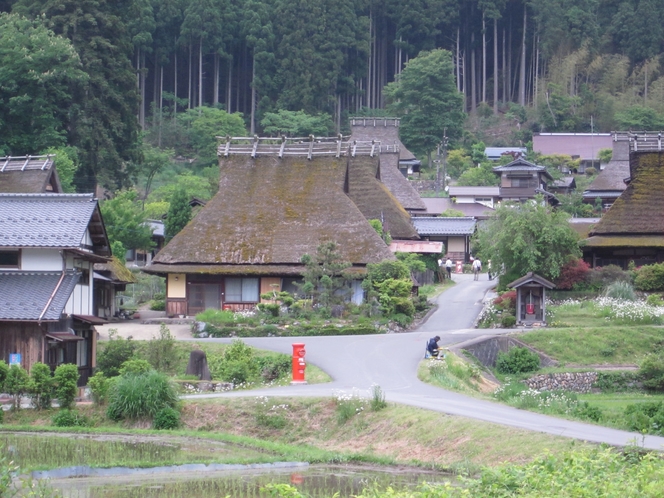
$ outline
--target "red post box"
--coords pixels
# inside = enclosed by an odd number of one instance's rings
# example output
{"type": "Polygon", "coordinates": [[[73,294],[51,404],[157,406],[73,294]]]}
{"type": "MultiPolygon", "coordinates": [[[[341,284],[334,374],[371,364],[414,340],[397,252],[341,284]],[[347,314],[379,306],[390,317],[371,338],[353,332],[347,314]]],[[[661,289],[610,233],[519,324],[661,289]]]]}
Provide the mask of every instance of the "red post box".
{"type": "Polygon", "coordinates": [[[526,314],[534,314],[535,312],[535,305],[533,304],[526,304],[526,314]]]}
{"type": "Polygon", "coordinates": [[[292,343],[293,350],[292,363],[292,380],[291,384],[306,384],[305,375],[306,362],[304,358],[306,353],[305,348],[305,344],[301,343],[292,343]]]}

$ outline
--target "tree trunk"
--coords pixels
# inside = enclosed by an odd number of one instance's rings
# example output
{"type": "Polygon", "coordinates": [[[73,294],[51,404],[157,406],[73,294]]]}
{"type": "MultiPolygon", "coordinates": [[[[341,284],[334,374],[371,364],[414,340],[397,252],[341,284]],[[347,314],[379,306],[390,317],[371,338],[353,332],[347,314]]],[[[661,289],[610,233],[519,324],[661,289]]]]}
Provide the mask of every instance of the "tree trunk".
{"type": "Polygon", "coordinates": [[[232,64],[233,60],[232,55],[229,59],[228,73],[227,94],[227,111],[229,114],[232,113],[232,64]]]}
{"type": "Polygon", "coordinates": [[[498,111],[498,67],[498,37],[497,18],[494,18],[494,39],[493,46],[494,50],[493,79],[493,109],[495,115],[498,111]]]}
{"type": "Polygon", "coordinates": [[[255,122],[256,100],[255,78],[256,66],[255,48],[254,53],[252,59],[252,71],[251,94],[250,133],[253,137],[255,133],[255,122]]]}
{"type": "Polygon", "coordinates": [[[482,102],[485,103],[486,101],[487,74],[487,69],[486,52],[487,54],[486,45],[486,32],[485,13],[483,10],[482,15],[482,102]]]}
{"type": "Polygon", "coordinates": [[[536,40],[536,56],[535,60],[534,83],[534,106],[537,110],[538,101],[539,79],[539,61],[540,57],[539,52],[539,34],[536,40]]]}
{"type": "Polygon", "coordinates": [[[160,76],[159,81],[160,79],[159,90],[159,120],[158,127],[159,125],[158,132],[158,147],[161,147],[162,134],[163,118],[163,82],[164,68],[162,64],[160,67],[160,76]]]}
{"type": "Polygon", "coordinates": [[[146,101],[146,77],[147,75],[145,69],[145,53],[143,50],[140,57],[141,61],[140,66],[140,73],[139,71],[141,81],[140,86],[140,121],[141,129],[145,131],[146,101]]]}
{"type": "Polygon", "coordinates": [[[476,68],[474,40],[474,31],[471,35],[471,53],[470,68],[471,72],[470,76],[471,84],[471,112],[475,112],[477,104],[477,87],[476,68]]]}
{"type": "Polygon", "coordinates": [[[202,36],[199,41],[199,74],[198,97],[198,107],[201,108],[203,104],[203,69],[202,40],[202,36]]]}
{"type": "Polygon", "coordinates": [[[177,48],[176,44],[174,52],[174,90],[173,113],[173,117],[172,117],[174,125],[176,124],[177,109],[178,89],[178,65],[177,48]]]}
{"type": "Polygon", "coordinates": [[[513,88],[512,75],[512,70],[513,66],[512,61],[513,48],[512,41],[512,19],[510,18],[508,49],[507,74],[508,101],[512,103],[514,92],[513,88]]]}
{"type": "Polygon", "coordinates": [[[214,84],[213,101],[213,105],[216,106],[219,102],[219,84],[220,58],[218,53],[214,53],[214,84]]]}
{"type": "Polygon", "coordinates": [[[460,62],[461,64],[460,49],[460,28],[457,28],[456,49],[456,69],[457,91],[460,92],[462,88],[460,76],[461,75],[460,62]]]}
{"type": "Polygon", "coordinates": [[[507,81],[507,77],[508,69],[506,65],[506,44],[505,46],[506,39],[506,35],[504,27],[502,33],[502,86],[503,84],[502,93],[502,99],[504,104],[508,102],[507,90],[509,86],[507,81]]]}
{"type": "Polygon", "coordinates": [[[189,47],[189,54],[188,75],[188,109],[192,109],[192,45],[190,42],[189,47]]]}
{"type": "Polygon", "coordinates": [[[523,30],[521,51],[520,70],[519,93],[519,104],[525,107],[526,103],[526,43],[527,21],[527,7],[524,2],[523,30]]]}

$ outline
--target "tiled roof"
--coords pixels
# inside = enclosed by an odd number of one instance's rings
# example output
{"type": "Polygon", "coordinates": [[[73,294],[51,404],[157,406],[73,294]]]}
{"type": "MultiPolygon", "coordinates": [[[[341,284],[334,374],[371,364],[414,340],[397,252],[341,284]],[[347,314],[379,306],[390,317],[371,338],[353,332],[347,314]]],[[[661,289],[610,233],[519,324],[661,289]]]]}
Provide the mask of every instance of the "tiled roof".
{"type": "Polygon", "coordinates": [[[441,217],[414,217],[413,223],[420,236],[427,236],[436,235],[440,236],[455,235],[472,235],[475,229],[476,219],[464,217],[463,218],[441,217]]]}
{"type": "Polygon", "coordinates": [[[613,143],[611,133],[541,133],[533,135],[533,150],[538,153],[545,155],[562,154],[572,156],[577,156],[583,160],[595,160],[599,158],[598,154],[600,149],[612,148],[613,143]]]}
{"type": "Polygon", "coordinates": [[[559,180],[555,180],[550,186],[550,188],[575,188],[576,186],[575,178],[572,176],[566,176],[568,177],[564,177],[559,180]]]}
{"type": "Polygon", "coordinates": [[[37,247],[76,248],[80,247],[86,230],[97,207],[97,202],[91,194],[0,194],[0,247],[37,247]]]}
{"type": "Polygon", "coordinates": [[[495,186],[449,186],[449,193],[450,197],[469,196],[500,197],[500,187],[495,186]]]}
{"type": "Polygon", "coordinates": [[[540,172],[544,173],[546,177],[552,180],[552,178],[544,166],[537,165],[526,160],[521,158],[519,158],[505,165],[501,166],[494,167],[493,170],[494,173],[512,172],[517,171],[540,172]]]}
{"type": "Polygon", "coordinates": [[[79,272],[71,271],[63,272],[38,272],[4,271],[0,273],[0,320],[8,320],[29,321],[39,320],[50,321],[59,320],[65,306],[80,276],[79,272]]]}
{"type": "Polygon", "coordinates": [[[453,203],[450,198],[422,198],[423,201],[427,208],[426,214],[431,216],[440,214],[450,209],[460,211],[467,217],[473,217],[479,219],[487,218],[496,210],[479,203],[453,203]]]}
{"type": "Polygon", "coordinates": [[[485,155],[491,160],[498,160],[504,154],[520,153],[521,155],[525,155],[527,152],[527,148],[523,147],[516,146],[512,147],[485,147],[485,155]]]}

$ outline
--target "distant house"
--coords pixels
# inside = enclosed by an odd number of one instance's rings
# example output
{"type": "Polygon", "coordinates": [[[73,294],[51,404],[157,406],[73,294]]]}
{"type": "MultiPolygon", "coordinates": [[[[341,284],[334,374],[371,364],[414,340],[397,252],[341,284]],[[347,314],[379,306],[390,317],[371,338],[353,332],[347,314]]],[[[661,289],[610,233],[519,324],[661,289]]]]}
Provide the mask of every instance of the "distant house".
{"type": "Polygon", "coordinates": [[[94,314],[94,263],[107,263],[110,257],[109,244],[97,202],[91,194],[0,194],[0,342],[0,357],[8,362],[10,354],[19,354],[22,367],[28,368],[39,360],[54,368],[61,363],[73,363],[79,366],[80,385],[85,385],[95,365],[97,334],[92,326],[105,322],[94,314]]]}
{"type": "Polygon", "coordinates": [[[485,154],[488,159],[492,161],[496,161],[500,160],[503,156],[508,156],[513,159],[517,159],[519,157],[525,157],[527,153],[527,148],[523,147],[485,147],[485,154]]]}
{"type": "Polygon", "coordinates": [[[487,219],[496,210],[485,205],[473,202],[471,203],[457,203],[448,197],[439,197],[437,198],[421,198],[428,210],[422,215],[416,216],[437,216],[448,210],[452,210],[461,211],[465,217],[471,217],[478,220],[487,219]]]}
{"type": "MultiPolygon", "coordinates": [[[[167,289],[166,302],[168,315],[194,315],[208,308],[237,310],[252,308],[261,300],[260,294],[275,290],[298,291],[295,282],[300,281],[305,267],[301,260],[304,254],[314,255],[322,242],[335,241],[342,259],[351,263],[350,271],[361,276],[366,270],[366,265],[395,257],[351,198],[370,175],[372,183],[366,190],[382,203],[391,196],[374,182],[383,176],[377,144],[353,144],[345,140],[317,139],[310,141],[263,139],[245,140],[233,139],[219,146],[220,181],[218,192],[189,224],[166,245],[144,271],[166,276],[167,289]]],[[[352,284],[353,300],[361,300],[363,292],[359,280],[352,284]]]]}
{"type": "Polygon", "coordinates": [[[576,190],[576,182],[574,176],[566,176],[559,180],[554,181],[548,185],[548,191],[554,194],[569,194],[576,190]]]}
{"type": "Polygon", "coordinates": [[[662,166],[664,162],[664,153],[660,136],[651,132],[635,135],[631,134],[622,138],[628,141],[630,148],[630,177],[626,189],[589,233],[589,237],[583,246],[584,257],[593,267],[614,264],[626,269],[631,261],[637,266],[664,261],[664,189],[664,176],[662,166]]]}
{"type": "Polygon", "coordinates": [[[96,315],[105,319],[110,319],[118,314],[119,310],[117,299],[117,293],[126,290],[126,284],[136,283],[136,279],[130,270],[119,260],[114,257],[106,263],[95,263],[93,276],[94,284],[94,288],[93,309],[96,315]]]}
{"type": "Polygon", "coordinates": [[[580,166],[578,172],[583,173],[589,167],[594,167],[600,171],[599,150],[612,147],[612,138],[610,133],[535,133],[533,136],[533,148],[534,152],[544,155],[553,155],[558,154],[567,155],[580,160],[580,166]]]}
{"type": "Polygon", "coordinates": [[[448,217],[418,217],[413,219],[414,224],[420,237],[424,240],[435,242],[443,242],[447,256],[456,261],[458,260],[466,262],[469,261],[470,253],[470,238],[474,233],[476,225],[476,219],[463,217],[456,218],[448,217]]]}
{"type": "Polygon", "coordinates": [[[501,182],[499,189],[501,200],[514,201],[522,202],[529,199],[533,199],[538,194],[542,195],[553,205],[558,204],[558,201],[553,194],[547,191],[547,182],[554,180],[544,166],[537,165],[520,158],[506,165],[494,167],[493,172],[500,176],[501,182]]]}
{"type": "Polygon", "coordinates": [[[420,161],[400,142],[399,133],[400,118],[374,118],[350,117],[351,134],[350,141],[367,142],[375,142],[380,144],[380,163],[381,181],[396,198],[406,211],[414,215],[418,213],[424,213],[426,209],[418,193],[406,178],[408,174],[419,171],[420,161]]]}
{"type": "Polygon", "coordinates": [[[152,232],[151,239],[153,243],[153,248],[149,250],[135,249],[131,249],[126,252],[125,258],[127,266],[132,267],[142,267],[150,263],[152,260],[164,246],[165,242],[165,226],[164,221],[158,220],[148,220],[143,224],[149,226],[152,232]]]}
{"type": "Polygon", "coordinates": [[[44,155],[42,156],[14,156],[0,157],[0,193],[62,193],[62,187],[56,170],[54,166],[55,155],[44,155]]]}
{"type": "Polygon", "coordinates": [[[455,200],[455,204],[481,204],[489,208],[494,208],[496,203],[500,200],[500,187],[472,186],[449,186],[449,197],[455,200]]]}
{"type": "Polygon", "coordinates": [[[629,154],[629,134],[625,132],[612,132],[612,147],[613,151],[611,160],[604,168],[583,193],[583,199],[585,203],[591,204],[595,204],[599,198],[604,211],[608,210],[615,201],[625,190],[627,186],[625,182],[630,177],[629,154]]]}

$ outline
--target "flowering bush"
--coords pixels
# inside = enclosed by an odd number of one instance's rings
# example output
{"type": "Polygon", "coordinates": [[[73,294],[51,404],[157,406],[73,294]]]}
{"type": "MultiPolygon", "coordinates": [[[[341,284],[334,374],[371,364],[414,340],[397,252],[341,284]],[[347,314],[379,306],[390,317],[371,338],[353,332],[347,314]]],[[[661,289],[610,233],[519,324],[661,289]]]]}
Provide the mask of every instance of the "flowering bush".
{"type": "Polygon", "coordinates": [[[664,306],[651,306],[642,301],[631,301],[607,297],[601,297],[596,300],[600,315],[604,317],[608,320],[614,320],[627,323],[652,324],[660,324],[664,315],[664,306]]]}
{"type": "Polygon", "coordinates": [[[336,399],[337,411],[337,417],[339,425],[342,425],[354,416],[364,411],[365,406],[368,402],[368,400],[361,396],[359,392],[354,389],[350,394],[343,391],[337,391],[333,393],[336,399]]]}
{"type": "Polygon", "coordinates": [[[586,286],[589,280],[591,271],[590,265],[581,259],[575,259],[567,262],[561,269],[560,275],[556,281],[556,289],[569,290],[574,288],[578,288],[586,286]]]}
{"type": "Polygon", "coordinates": [[[516,290],[513,290],[505,292],[495,299],[493,303],[498,309],[505,310],[509,310],[516,311],[516,305],[517,295],[516,290]]]}

